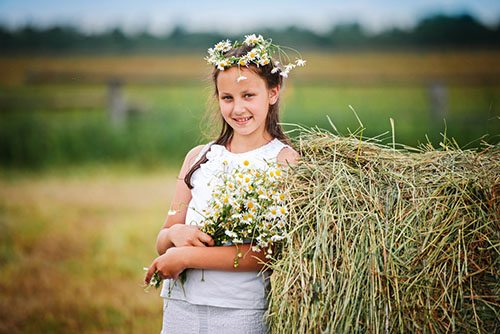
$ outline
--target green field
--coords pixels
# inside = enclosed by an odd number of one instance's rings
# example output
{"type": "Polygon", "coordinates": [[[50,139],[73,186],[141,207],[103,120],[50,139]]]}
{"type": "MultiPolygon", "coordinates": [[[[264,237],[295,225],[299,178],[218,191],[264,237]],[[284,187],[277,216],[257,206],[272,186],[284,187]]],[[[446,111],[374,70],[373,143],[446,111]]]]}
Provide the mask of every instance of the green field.
{"type": "MultiPolygon", "coordinates": [[[[210,71],[200,59],[189,56],[173,58],[42,58],[0,59],[0,65],[7,70],[0,78],[0,165],[9,168],[36,169],[99,162],[131,162],[146,166],[177,164],[192,146],[207,141],[200,128],[201,123],[210,128],[203,119],[213,88],[207,77],[210,71]],[[108,81],[118,77],[123,83],[122,95],[125,102],[134,112],[121,127],[110,126],[108,112],[108,81]]],[[[382,138],[391,140],[390,118],[395,120],[396,141],[413,147],[429,140],[437,147],[444,131],[462,146],[474,141],[473,146],[478,146],[480,136],[488,134],[487,141],[498,142],[500,131],[500,63],[500,52],[491,52],[372,54],[316,54],[308,56],[309,64],[286,82],[281,99],[282,122],[331,128],[326,116],[332,119],[339,132],[344,133],[358,128],[359,124],[349,106],[355,109],[366,129],[363,135],[371,137],[386,133],[382,138]],[[444,91],[443,106],[435,113],[429,88],[437,82],[444,91]]]]}
{"type": "MultiPolygon", "coordinates": [[[[211,130],[204,117],[213,88],[206,78],[210,71],[200,59],[191,57],[70,58],[0,58],[0,231],[0,333],[155,333],[161,328],[161,299],[156,291],[144,292],[141,286],[144,268],[155,256],[155,237],[168,210],[177,171],[183,157],[192,146],[207,141],[200,127],[211,130]],[[123,95],[128,106],[134,111],[121,126],[112,126],[107,111],[108,80],[119,77],[124,82],[123,95]]],[[[354,108],[366,129],[363,133],[367,137],[379,136],[387,142],[392,141],[390,118],[394,119],[396,142],[414,146],[426,141],[426,134],[435,147],[439,147],[440,135],[445,129],[444,116],[447,136],[455,138],[460,145],[479,146],[478,138],[486,133],[488,142],[500,142],[500,52],[470,52],[375,54],[325,54],[303,55],[309,62],[304,69],[297,70],[286,84],[281,100],[282,122],[331,128],[326,116],[331,118],[339,132],[346,133],[360,126],[350,106],[354,108]],[[442,81],[446,94],[444,114],[433,115],[429,86],[442,81]]]]}

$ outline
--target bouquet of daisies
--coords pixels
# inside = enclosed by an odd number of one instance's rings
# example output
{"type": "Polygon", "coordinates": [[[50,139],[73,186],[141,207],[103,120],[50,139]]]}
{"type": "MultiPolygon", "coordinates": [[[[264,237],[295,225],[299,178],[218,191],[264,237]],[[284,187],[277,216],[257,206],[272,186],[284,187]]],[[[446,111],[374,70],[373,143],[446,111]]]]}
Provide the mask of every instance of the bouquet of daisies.
{"type": "MultiPolygon", "coordinates": [[[[246,160],[240,165],[230,171],[226,169],[213,180],[213,190],[208,205],[208,209],[200,213],[203,217],[201,230],[213,238],[215,246],[230,245],[238,245],[251,242],[253,251],[258,252],[266,248],[266,258],[270,259],[272,255],[272,245],[285,237],[287,222],[287,210],[284,204],[285,197],[282,191],[283,179],[283,173],[277,163],[267,163],[266,168],[260,169],[254,167],[246,160]]],[[[162,280],[156,271],[149,285],[160,288],[162,280]]],[[[234,262],[234,267],[238,267],[238,258],[243,256],[238,249],[234,262]]],[[[185,281],[185,273],[182,273],[180,278],[181,284],[185,281]]]]}
{"type": "MultiPolygon", "coordinates": [[[[215,181],[211,197],[208,203],[208,210],[203,211],[204,220],[201,230],[212,237],[216,246],[225,245],[237,245],[251,242],[253,251],[257,252],[267,248],[266,258],[272,258],[272,244],[285,238],[287,210],[284,204],[284,195],[282,191],[283,174],[277,163],[268,163],[265,169],[259,169],[252,166],[246,159],[242,164],[229,172],[225,171],[219,174],[215,181]]],[[[238,250],[235,260],[234,266],[238,267],[238,257],[242,256],[238,250]]]]}

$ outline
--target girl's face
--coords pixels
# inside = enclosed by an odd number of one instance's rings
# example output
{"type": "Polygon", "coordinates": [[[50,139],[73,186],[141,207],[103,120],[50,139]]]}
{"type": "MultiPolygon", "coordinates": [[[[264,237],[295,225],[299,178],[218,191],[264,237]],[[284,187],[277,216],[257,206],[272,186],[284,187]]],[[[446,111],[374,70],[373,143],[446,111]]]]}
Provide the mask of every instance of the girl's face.
{"type": "Polygon", "coordinates": [[[233,129],[235,135],[251,136],[260,135],[265,138],[269,139],[270,135],[266,132],[266,119],[269,108],[269,105],[276,103],[279,95],[279,86],[269,89],[267,88],[266,83],[258,74],[244,67],[240,69],[241,75],[248,79],[237,81],[239,74],[237,67],[230,67],[230,68],[220,72],[217,79],[218,97],[219,104],[222,115],[225,120],[233,129]]]}

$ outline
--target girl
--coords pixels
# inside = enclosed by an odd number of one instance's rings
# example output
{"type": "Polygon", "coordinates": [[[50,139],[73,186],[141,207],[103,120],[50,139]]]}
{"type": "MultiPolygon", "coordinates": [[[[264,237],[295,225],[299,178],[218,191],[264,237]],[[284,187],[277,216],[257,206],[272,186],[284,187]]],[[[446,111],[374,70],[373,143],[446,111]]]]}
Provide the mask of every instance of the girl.
{"type": "MultiPolygon", "coordinates": [[[[267,161],[276,160],[285,166],[296,162],[299,156],[289,145],[289,141],[279,125],[278,104],[282,80],[295,65],[291,64],[281,68],[270,60],[271,48],[280,47],[251,34],[245,41],[232,47],[229,41],[221,42],[209,51],[208,62],[216,66],[212,75],[217,100],[222,118],[222,129],[218,138],[212,143],[195,147],[187,154],[177,182],[171,210],[157,238],[157,251],[161,255],[152,262],[144,282],[149,283],[154,272],[158,271],[160,278],[170,278],[164,282],[161,295],[164,299],[164,316],[162,333],[264,333],[268,330],[263,318],[266,307],[266,273],[259,273],[265,261],[265,252],[254,252],[248,243],[238,247],[242,255],[238,267],[234,268],[235,246],[213,247],[214,243],[211,237],[199,230],[203,217],[197,213],[206,208],[211,194],[210,180],[227,167],[234,167],[246,160],[251,161],[257,167],[264,168],[267,161]],[[187,278],[182,285],[178,280],[180,275],[184,270],[187,278]]],[[[296,64],[304,64],[301,59],[296,64]]]]}

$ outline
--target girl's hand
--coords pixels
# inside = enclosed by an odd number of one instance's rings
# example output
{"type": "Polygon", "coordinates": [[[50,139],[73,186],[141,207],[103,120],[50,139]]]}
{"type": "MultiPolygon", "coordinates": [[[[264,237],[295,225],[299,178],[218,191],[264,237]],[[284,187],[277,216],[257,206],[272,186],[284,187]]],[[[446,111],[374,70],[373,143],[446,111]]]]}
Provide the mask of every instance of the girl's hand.
{"type": "Polygon", "coordinates": [[[168,229],[168,238],[171,243],[176,247],[193,246],[203,247],[207,246],[213,246],[214,242],[212,238],[207,234],[201,231],[199,226],[180,224],[175,224],[168,229]]]}
{"type": "Polygon", "coordinates": [[[183,259],[182,249],[173,247],[169,249],[162,255],[156,258],[151,265],[148,270],[145,277],[145,284],[149,286],[152,276],[157,270],[160,278],[164,279],[169,278],[178,279],[183,270],[186,269],[183,259]]]}

